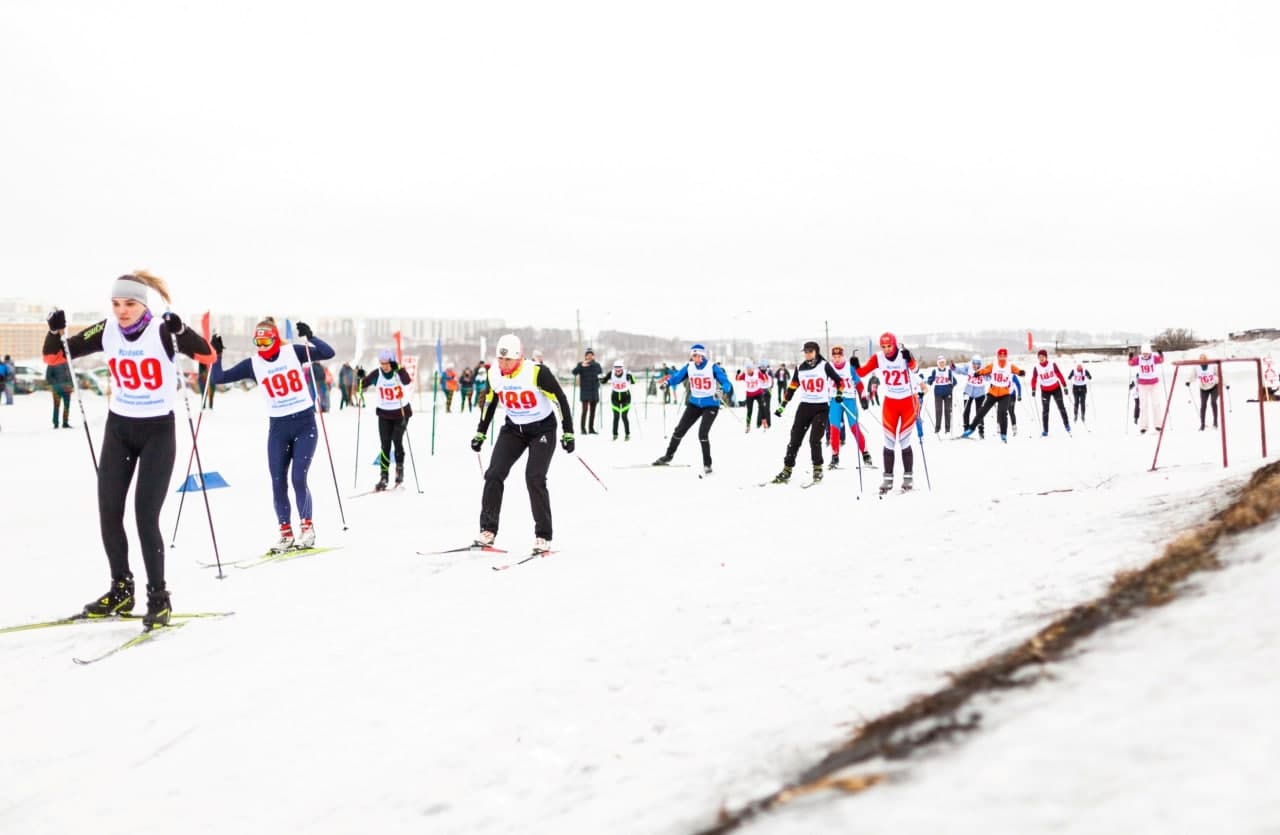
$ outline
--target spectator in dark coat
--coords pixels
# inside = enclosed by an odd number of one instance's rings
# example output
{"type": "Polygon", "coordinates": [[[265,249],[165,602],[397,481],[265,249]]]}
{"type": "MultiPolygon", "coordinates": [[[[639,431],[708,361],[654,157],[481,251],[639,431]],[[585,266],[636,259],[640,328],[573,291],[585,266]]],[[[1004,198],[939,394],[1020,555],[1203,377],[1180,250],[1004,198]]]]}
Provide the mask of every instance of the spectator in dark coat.
{"type": "Polygon", "coordinates": [[[594,352],[587,348],[583,361],[573,368],[573,373],[578,379],[579,398],[582,405],[581,434],[598,434],[595,428],[595,420],[599,397],[600,378],[603,374],[603,369],[595,359],[594,352]]]}

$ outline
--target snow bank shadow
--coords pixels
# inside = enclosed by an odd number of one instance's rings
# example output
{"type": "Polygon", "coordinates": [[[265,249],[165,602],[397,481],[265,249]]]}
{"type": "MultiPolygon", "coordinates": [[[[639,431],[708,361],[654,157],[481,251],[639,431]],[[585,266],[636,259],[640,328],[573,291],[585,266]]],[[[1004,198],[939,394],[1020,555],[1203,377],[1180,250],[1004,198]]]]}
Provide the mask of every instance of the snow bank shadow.
{"type": "Polygon", "coordinates": [[[1029,686],[1049,677],[1043,665],[1067,658],[1080,642],[1104,628],[1145,609],[1168,603],[1184,591],[1187,577],[1222,566],[1215,551],[1222,539],[1261,526],[1280,511],[1280,465],[1279,461],[1256,470],[1230,503],[1203,524],[1171,540],[1159,557],[1141,569],[1117,573],[1104,595],[1070,609],[1023,643],[950,677],[951,683],[896,710],[859,725],[850,738],[779,790],[734,810],[720,809],[716,824],[698,835],[716,835],[733,831],[751,819],[801,797],[829,789],[858,794],[890,779],[885,772],[839,776],[838,771],[877,761],[903,760],[945,740],[977,730],[981,724],[981,712],[964,707],[978,695],[1029,686]]]}

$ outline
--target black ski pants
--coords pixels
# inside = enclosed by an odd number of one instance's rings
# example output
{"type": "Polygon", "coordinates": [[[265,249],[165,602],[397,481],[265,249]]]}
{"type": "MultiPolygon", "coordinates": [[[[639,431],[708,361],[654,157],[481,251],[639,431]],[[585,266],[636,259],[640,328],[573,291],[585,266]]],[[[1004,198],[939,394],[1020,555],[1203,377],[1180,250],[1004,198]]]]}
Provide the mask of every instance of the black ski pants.
{"type": "Polygon", "coordinates": [[[672,434],[665,456],[672,459],[684,436],[695,423],[699,423],[698,436],[702,453],[702,462],[704,467],[711,467],[712,461],[709,434],[712,425],[718,415],[719,405],[704,407],[688,404],[683,413],[672,434]]]}
{"type": "Polygon", "coordinates": [[[612,434],[615,439],[618,435],[619,422],[622,423],[626,436],[630,437],[629,411],[631,407],[632,397],[631,392],[611,392],[611,409],[613,413],[612,428],[612,434]]]}
{"type": "Polygon", "coordinates": [[[389,466],[393,445],[396,464],[397,481],[402,480],[405,458],[403,439],[407,428],[408,417],[397,416],[390,418],[379,415],[378,423],[379,435],[381,447],[381,453],[379,461],[382,480],[387,480],[389,466]]]}
{"type": "Polygon", "coordinates": [[[963,424],[966,431],[976,425],[981,438],[985,436],[985,429],[983,421],[981,417],[982,408],[987,398],[983,395],[978,397],[966,397],[963,412],[963,424]],[[971,407],[974,414],[979,416],[970,422],[971,407]]]}
{"type": "Polygon", "coordinates": [[[753,407],[756,407],[761,417],[765,414],[767,407],[764,398],[766,393],[762,390],[745,396],[746,416],[746,426],[751,426],[753,407]]]}
{"type": "Polygon", "coordinates": [[[827,431],[829,407],[828,403],[805,403],[801,402],[796,412],[784,458],[784,466],[793,467],[806,432],[809,434],[809,445],[812,464],[816,467],[823,465],[822,440],[827,431]]]}
{"type": "Polygon", "coordinates": [[[1070,427],[1061,386],[1050,390],[1041,390],[1042,431],[1047,434],[1051,401],[1055,401],[1065,429],[1069,431],[1070,427]]]}
{"type": "Polygon", "coordinates": [[[553,534],[551,505],[546,479],[551,459],[557,447],[556,420],[554,414],[534,423],[522,425],[506,420],[495,443],[489,466],[485,473],[480,518],[481,531],[498,532],[505,481],[513,465],[527,450],[529,455],[525,471],[525,480],[534,520],[535,537],[551,540],[553,534]]]}
{"type": "Polygon", "coordinates": [[[1219,400],[1219,388],[1215,385],[1212,389],[1200,389],[1200,429],[1205,429],[1206,406],[1212,401],[1212,419],[1214,428],[1218,428],[1219,400]]]}
{"type": "Polygon", "coordinates": [[[935,406],[935,433],[941,432],[945,422],[945,429],[949,434],[951,431],[951,415],[953,403],[953,394],[951,389],[943,392],[935,388],[934,392],[935,406]]]}
{"type": "Polygon", "coordinates": [[[1006,435],[1008,430],[1009,417],[1012,410],[1013,398],[1011,394],[995,395],[988,393],[983,399],[982,403],[975,416],[973,423],[966,424],[966,430],[970,429],[975,425],[980,425],[988,412],[993,408],[997,408],[997,422],[1001,435],[1006,435]]]}
{"type": "Polygon", "coordinates": [[[1073,385],[1072,389],[1073,405],[1073,419],[1079,421],[1085,420],[1086,414],[1086,410],[1087,386],[1079,386],[1073,385]]]}
{"type": "Polygon", "coordinates": [[[138,477],[135,489],[135,519],[148,585],[160,589],[165,588],[165,552],[159,517],[168,490],[176,453],[175,423],[173,414],[150,418],[127,418],[108,412],[104,433],[98,472],[98,499],[101,534],[113,581],[132,577],[128,556],[128,543],[124,523],[126,499],[135,471],[138,477]]]}

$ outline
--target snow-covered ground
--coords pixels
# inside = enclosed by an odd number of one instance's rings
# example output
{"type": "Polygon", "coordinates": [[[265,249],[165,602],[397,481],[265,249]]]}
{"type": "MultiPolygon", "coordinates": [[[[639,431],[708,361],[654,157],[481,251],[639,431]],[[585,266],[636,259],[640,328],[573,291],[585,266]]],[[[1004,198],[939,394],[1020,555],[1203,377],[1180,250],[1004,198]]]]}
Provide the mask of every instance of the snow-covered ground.
{"type": "MultiPolygon", "coordinates": [[[[1179,381],[1157,473],[1148,472],[1156,439],[1133,430],[1123,363],[1092,363],[1091,420],[1067,439],[1055,414],[1043,439],[1026,396],[1017,437],[955,442],[925,434],[930,490],[917,454],[917,493],[875,498],[879,471],[836,470],[818,488],[759,486],[780,468],[791,411],[768,432],[743,433],[743,410],[723,411],[712,433],[716,474],[702,480],[698,468],[638,469],[661,453],[677,410],[636,404],[632,442],[610,441],[609,430],[579,440],[579,455],[609,486],[606,492],[572,456],[556,453],[550,478],[559,554],[498,574],[493,556],[421,556],[414,552],[464,545],[476,533],[481,471],[467,446],[476,416],[439,413],[433,457],[429,400],[411,425],[421,490],[344,500],[344,532],[327,459],[311,469],[320,540],[341,550],[215,579],[206,513],[197,495],[187,501],[167,571],[177,610],[232,610],[85,669],[70,662],[124,640],[137,625],[100,623],[0,636],[0,831],[18,833],[111,832],[678,833],[708,827],[722,804],[732,808],[775,789],[847,736],[852,726],[946,684],[946,675],[1026,638],[1066,608],[1101,594],[1116,571],[1147,564],[1175,534],[1204,521],[1260,463],[1256,404],[1244,404],[1244,366],[1231,366],[1230,467],[1223,470],[1217,434],[1203,433],[1179,381]]],[[[1271,615],[1280,583],[1275,522],[1226,549],[1227,570],[1199,577],[1183,600],[1104,631],[1039,686],[984,701],[981,732],[895,768],[896,780],[856,797],[818,794],[751,822],[744,832],[1277,832],[1280,635],[1271,615]]],[[[47,393],[0,408],[6,582],[0,584],[2,625],[69,615],[107,586],[98,532],[94,480],[83,429],[50,430],[47,393]]],[[[265,459],[266,418],[256,392],[220,395],[201,432],[201,458],[232,485],[209,494],[223,560],[250,558],[275,538],[265,459]]],[[[354,410],[325,416],[342,496],[368,489],[376,477],[373,415],[365,413],[358,456],[354,410]]],[[[508,481],[499,545],[523,552],[533,540],[520,464],[508,481]]],[[[106,402],[92,396],[85,403],[98,447],[106,402]]],[[[179,470],[185,468],[190,437],[179,408],[179,470]]],[[[686,437],[676,461],[697,464],[697,439],[686,437]]],[[[168,540],[179,504],[174,493],[162,517],[168,540]]],[[[868,437],[878,467],[880,438],[868,437]]]]}

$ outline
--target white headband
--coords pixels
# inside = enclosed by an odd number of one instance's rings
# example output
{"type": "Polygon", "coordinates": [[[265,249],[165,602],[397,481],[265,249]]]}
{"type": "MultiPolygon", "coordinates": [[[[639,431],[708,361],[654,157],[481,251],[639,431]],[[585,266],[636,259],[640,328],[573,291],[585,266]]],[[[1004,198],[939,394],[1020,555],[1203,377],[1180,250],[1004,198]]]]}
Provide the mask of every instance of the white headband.
{"type": "Polygon", "coordinates": [[[147,285],[129,276],[121,276],[115,280],[111,293],[111,298],[123,298],[136,300],[146,306],[148,306],[147,285]]]}

